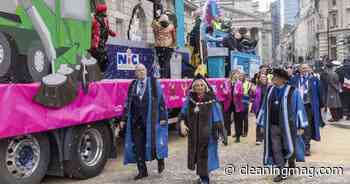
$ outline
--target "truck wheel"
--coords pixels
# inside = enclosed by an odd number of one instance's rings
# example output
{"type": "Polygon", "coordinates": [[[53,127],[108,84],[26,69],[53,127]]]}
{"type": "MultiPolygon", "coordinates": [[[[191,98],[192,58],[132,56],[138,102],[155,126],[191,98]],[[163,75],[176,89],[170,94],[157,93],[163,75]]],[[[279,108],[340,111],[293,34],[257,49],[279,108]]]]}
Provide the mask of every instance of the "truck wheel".
{"type": "Polygon", "coordinates": [[[85,179],[97,176],[102,172],[111,152],[112,140],[111,141],[112,136],[107,125],[101,124],[99,125],[88,126],[84,126],[76,127],[73,131],[73,142],[71,143],[70,160],[65,162],[64,169],[67,176],[78,179],[85,179]]]}
{"type": "Polygon", "coordinates": [[[14,53],[11,47],[11,45],[7,38],[4,34],[0,32],[0,77],[4,77],[9,72],[11,65],[11,63],[14,57],[14,53]]]}
{"type": "Polygon", "coordinates": [[[47,170],[50,159],[50,145],[47,137],[42,135],[30,135],[7,139],[0,140],[0,176],[2,184],[28,184],[39,183],[45,175],[47,170]]]}
{"type": "Polygon", "coordinates": [[[50,70],[50,63],[43,47],[40,43],[41,42],[34,42],[30,47],[27,54],[27,68],[32,81],[39,81],[45,76],[49,74],[50,70]]]}

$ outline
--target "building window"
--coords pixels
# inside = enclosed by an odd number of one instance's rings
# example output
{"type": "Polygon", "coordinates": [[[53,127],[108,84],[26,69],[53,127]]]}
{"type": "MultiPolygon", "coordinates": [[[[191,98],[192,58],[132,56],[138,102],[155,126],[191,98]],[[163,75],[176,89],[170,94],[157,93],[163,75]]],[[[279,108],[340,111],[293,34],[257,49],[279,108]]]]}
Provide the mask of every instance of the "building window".
{"type": "MultiPolygon", "coordinates": [[[[346,10],[347,17],[349,17],[350,15],[350,9],[349,9],[346,10]]],[[[348,20],[348,24],[350,25],[350,19],[346,19],[348,20]]],[[[350,8],[350,0],[349,2],[349,8],[350,8]]]]}
{"type": "Polygon", "coordinates": [[[133,9],[133,11],[131,19],[129,23],[128,30],[127,32],[128,36],[127,38],[130,40],[137,41],[146,41],[147,39],[147,27],[146,16],[144,10],[140,5],[136,5],[133,9]]]}
{"type": "Polygon", "coordinates": [[[116,0],[116,10],[123,13],[124,7],[124,0],[116,0]]]}
{"type": "Polygon", "coordinates": [[[337,17],[337,13],[335,12],[330,14],[331,18],[330,22],[331,20],[331,28],[339,27],[337,25],[337,19],[338,21],[337,17]]]}
{"type": "Polygon", "coordinates": [[[119,36],[118,37],[122,39],[125,39],[125,35],[124,31],[123,20],[118,18],[116,18],[116,32],[117,32],[119,36]]]}
{"type": "Polygon", "coordinates": [[[336,0],[332,0],[332,6],[336,6],[336,0]]]}
{"type": "Polygon", "coordinates": [[[337,58],[337,46],[336,41],[337,43],[336,37],[330,37],[330,59],[336,60],[337,58]]]}
{"type": "Polygon", "coordinates": [[[336,37],[330,37],[330,42],[331,46],[336,46],[336,37]]]}

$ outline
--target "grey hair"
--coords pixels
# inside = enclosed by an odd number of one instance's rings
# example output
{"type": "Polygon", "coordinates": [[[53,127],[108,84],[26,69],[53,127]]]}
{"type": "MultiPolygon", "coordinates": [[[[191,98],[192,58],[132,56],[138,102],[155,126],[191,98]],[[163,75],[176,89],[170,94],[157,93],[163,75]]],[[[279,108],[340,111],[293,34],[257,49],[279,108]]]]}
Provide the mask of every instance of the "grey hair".
{"type": "Polygon", "coordinates": [[[209,92],[210,89],[207,83],[202,79],[197,79],[195,80],[194,80],[191,87],[191,91],[194,92],[194,85],[197,81],[201,81],[203,84],[204,82],[204,84],[206,88],[206,92],[209,92]]]}
{"type": "Polygon", "coordinates": [[[145,65],[141,63],[140,63],[136,65],[135,68],[137,67],[141,67],[144,68],[147,72],[147,69],[145,65]]]}

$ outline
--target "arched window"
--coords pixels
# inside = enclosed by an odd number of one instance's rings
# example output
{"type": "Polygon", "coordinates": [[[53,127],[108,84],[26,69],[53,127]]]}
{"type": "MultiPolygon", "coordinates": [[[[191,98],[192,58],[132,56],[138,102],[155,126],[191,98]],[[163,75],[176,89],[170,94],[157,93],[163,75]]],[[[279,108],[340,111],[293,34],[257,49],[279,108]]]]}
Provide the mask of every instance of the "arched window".
{"type": "Polygon", "coordinates": [[[259,31],[257,27],[254,27],[250,29],[251,37],[253,40],[258,40],[258,31],[259,31]]]}
{"type": "Polygon", "coordinates": [[[137,4],[133,9],[132,14],[132,16],[129,23],[127,37],[128,35],[128,40],[139,41],[146,41],[147,39],[147,32],[146,15],[143,8],[142,9],[141,4],[137,4]]]}

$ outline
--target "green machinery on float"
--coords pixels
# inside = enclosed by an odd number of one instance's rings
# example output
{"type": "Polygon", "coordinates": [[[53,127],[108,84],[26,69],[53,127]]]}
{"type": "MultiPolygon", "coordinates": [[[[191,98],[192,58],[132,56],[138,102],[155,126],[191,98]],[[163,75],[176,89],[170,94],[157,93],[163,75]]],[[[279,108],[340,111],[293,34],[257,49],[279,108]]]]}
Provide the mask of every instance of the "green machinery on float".
{"type": "Polygon", "coordinates": [[[57,70],[60,64],[76,65],[83,55],[84,56],[90,47],[91,37],[91,15],[90,0],[20,0],[16,1],[12,0],[1,0],[0,15],[0,77],[11,77],[18,81],[25,77],[31,81],[39,81],[52,70],[57,70]],[[52,62],[56,64],[51,66],[52,62]],[[23,76],[28,74],[30,76],[23,76]]]}

